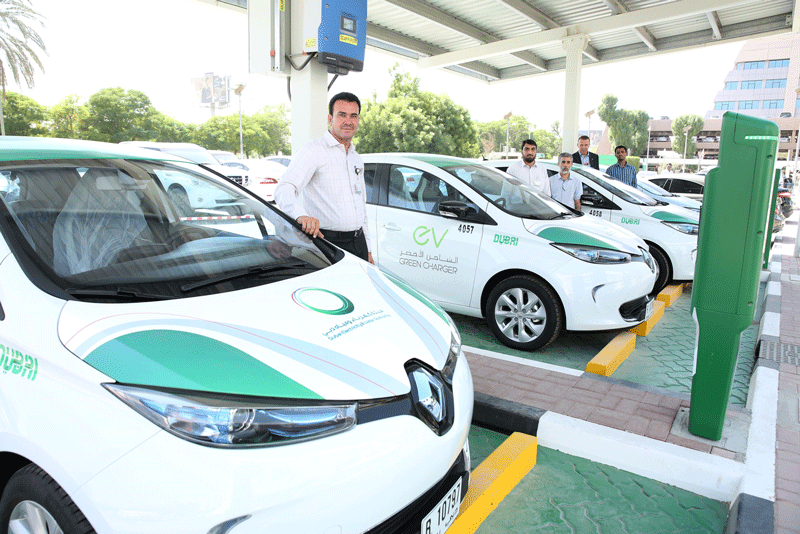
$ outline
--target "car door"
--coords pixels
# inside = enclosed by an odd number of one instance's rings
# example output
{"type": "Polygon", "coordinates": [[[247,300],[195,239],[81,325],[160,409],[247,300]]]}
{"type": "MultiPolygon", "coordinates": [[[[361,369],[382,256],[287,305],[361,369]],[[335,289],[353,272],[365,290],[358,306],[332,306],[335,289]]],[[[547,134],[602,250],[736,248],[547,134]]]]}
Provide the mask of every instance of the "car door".
{"type": "Polygon", "coordinates": [[[380,164],[378,170],[385,185],[381,192],[376,209],[377,261],[380,268],[400,277],[438,302],[467,306],[471,299],[475,275],[479,259],[483,226],[473,218],[456,218],[443,215],[438,208],[443,201],[461,202],[471,207],[476,215],[481,212],[477,205],[456,189],[445,177],[446,173],[434,174],[407,164],[380,164]]]}

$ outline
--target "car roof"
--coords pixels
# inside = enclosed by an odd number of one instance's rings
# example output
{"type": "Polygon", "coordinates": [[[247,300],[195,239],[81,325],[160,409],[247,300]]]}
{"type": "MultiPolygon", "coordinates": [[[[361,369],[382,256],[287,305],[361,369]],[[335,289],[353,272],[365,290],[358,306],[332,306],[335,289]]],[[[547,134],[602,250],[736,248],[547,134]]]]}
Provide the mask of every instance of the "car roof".
{"type": "Polygon", "coordinates": [[[81,140],[38,137],[26,137],[6,136],[0,138],[0,161],[41,160],[92,159],[142,159],[166,161],[185,161],[184,159],[167,153],[141,149],[134,146],[81,140]]]}
{"type": "Polygon", "coordinates": [[[440,168],[463,165],[467,164],[474,165],[478,165],[481,163],[467,159],[443,155],[419,153],[378,153],[374,154],[361,154],[362,158],[373,156],[388,156],[405,158],[427,163],[440,168]]]}

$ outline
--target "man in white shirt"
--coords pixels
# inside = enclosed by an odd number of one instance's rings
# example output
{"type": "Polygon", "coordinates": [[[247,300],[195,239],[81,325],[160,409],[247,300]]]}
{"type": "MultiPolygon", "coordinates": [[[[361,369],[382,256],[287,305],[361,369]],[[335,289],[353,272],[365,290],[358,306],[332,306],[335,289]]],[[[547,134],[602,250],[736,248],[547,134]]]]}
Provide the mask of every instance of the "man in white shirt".
{"type": "Polygon", "coordinates": [[[571,175],[572,156],[569,152],[564,152],[559,155],[559,175],[554,175],[550,177],[551,197],[561,203],[567,206],[573,206],[577,210],[581,210],[581,205],[580,200],[583,190],[582,182],[578,178],[571,175]]]}
{"type": "Polygon", "coordinates": [[[274,198],[281,209],[300,224],[304,232],[313,237],[323,237],[343,249],[369,262],[374,263],[370,250],[366,209],[366,189],[364,179],[364,164],[351,142],[358,128],[361,105],[357,96],[351,93],[339,93],[330,100],[328,117],[329,131],[322,136],[305,144],[294,157],[275,190],[274,198]],[[303,192],[304,203],[299,203],[299,196],[303,192]]]}
{"type": "Polygon", "coordinates": [[[522,158],[517,160],[509,166],[506,172],[517,178],[535,190],[549,196],[550,194],[550,183],[545,169],[541,165],[537,165],[535,160],[537,151],[537,145],[535,141],[531,139],[527,139],[521,144],[522,158]]]}

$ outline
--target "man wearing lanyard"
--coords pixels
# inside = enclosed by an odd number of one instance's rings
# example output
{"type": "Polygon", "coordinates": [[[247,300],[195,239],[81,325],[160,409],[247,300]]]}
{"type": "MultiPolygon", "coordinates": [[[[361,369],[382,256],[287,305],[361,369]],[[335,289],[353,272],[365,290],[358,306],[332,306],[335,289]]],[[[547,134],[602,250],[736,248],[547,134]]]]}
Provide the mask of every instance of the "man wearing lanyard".
{"type": "Polygon", "coordinates": [[[522,181],[533,189],[546,195],[550,196],[550,185],[546,170],[541,165],[537,165],[535,160],[537,151],[537,145],[535,141],[531,139],[526,139],[522,144],[522,158],[509,165],[506,172],[522,181]]]}
{"type": "Polygon", "coordinates": [[[619,163],[609,166],[606,170],[606,174],[610,175],[611,177],[632,187],[636,188],[637,184],[637,170],[632,166],[627,164],[626,159],[628,154],[627,149],[625,146],[620,145],[615,148],[615,155],[619,163]]]}
{"type": "Polygon", "coordinates": [[[599,170],[599,156],[595,153],[589,152],[590,138],[585,135],[579,136],[578,145],[578,152],[573,153],[573,162],[599,170]]]}
{"type": "Polygon", "coordinates": [[[559,154],[559,174],[550,177],[550,181],[551,197],[561,203],[580,211],[581,205],[580,201],[583,190],[582,182],[577,178],[571,175],[572,155],[567,152],[559,154]]]}
{"type": "Polygon", "coordinates": [[[328,130],[324,135],[309,142],[295,155],[275,190],[275,200],[279,207],[302,226],[303,231],[313,237],[324,237],[332,243],[370,263],[374,263],[370,250],[366,210],[366,190],[364,180],[364,164],[351,142],[358,128],[361,105],[357,96],[351,93],[339,93],[329,101],[328,130]],[[298,196],[303,193],[304,203],[300,204],[298,196]]]}

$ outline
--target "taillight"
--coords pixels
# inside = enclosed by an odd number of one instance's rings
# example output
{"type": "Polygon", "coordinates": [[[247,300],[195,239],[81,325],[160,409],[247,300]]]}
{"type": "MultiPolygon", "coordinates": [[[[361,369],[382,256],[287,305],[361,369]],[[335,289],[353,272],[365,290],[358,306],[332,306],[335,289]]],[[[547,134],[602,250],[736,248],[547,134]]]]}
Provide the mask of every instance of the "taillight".
{"type": "Polygon", "coordinates": [[[260,185],[268,185],[277,184],[278,182],[279,181],[274,178],[264,177],[258,179],[260,185]]]}

